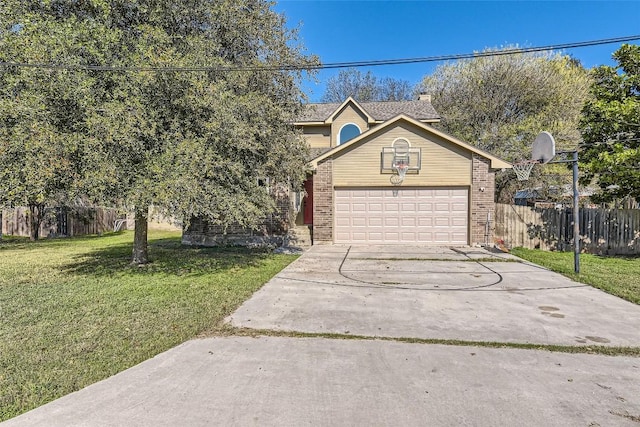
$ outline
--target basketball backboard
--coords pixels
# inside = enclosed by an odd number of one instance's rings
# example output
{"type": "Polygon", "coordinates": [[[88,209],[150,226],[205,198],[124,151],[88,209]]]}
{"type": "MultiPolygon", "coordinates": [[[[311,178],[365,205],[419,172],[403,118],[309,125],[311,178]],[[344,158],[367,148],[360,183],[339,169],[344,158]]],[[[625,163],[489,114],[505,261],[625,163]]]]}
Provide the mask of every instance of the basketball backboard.
{"type": "Polygon", "coordinates": [[[403,172],[410,171],[417,173],[421,168],[421,148],[412,148],[409,142],[403,138],[398,138],[393,143],[391,147],[383,147],[381,154],[381,173],[398,173],[398,167],[404,168],[403,172]]]}
{"type": "Polygon", "coordinates": [[[553,137],[549,132],[543,131],[536,137],[533,143],[532,150],[532,154],[531,161],[537,161],[540,163],[545,164],[552,160],[555,156],[555,141],[553,137]]]}

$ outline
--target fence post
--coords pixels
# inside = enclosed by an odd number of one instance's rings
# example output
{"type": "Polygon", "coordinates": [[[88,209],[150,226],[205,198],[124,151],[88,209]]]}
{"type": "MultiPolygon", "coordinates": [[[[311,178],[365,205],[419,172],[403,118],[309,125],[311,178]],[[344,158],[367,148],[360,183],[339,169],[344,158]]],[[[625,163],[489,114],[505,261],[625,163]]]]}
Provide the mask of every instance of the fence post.
{"type": "Polygon", "coordinates": [[[572,165],[573,167],[573,219],[574,223],[573,226],[574,248],[574,269],[575,273],[580,273],[580,224],[579,201],[578,178],[578,153],[576,149],[573,153],[572,165]]]}

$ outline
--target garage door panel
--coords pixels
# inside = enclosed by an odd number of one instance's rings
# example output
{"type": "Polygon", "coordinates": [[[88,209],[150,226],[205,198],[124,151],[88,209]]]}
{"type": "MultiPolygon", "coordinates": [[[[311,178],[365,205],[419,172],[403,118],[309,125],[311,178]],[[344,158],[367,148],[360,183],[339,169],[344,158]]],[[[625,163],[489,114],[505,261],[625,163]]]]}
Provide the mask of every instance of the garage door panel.
{"type": "Polygon", "coordinates": [[[468,190],[464,188],[425,188],[389,189],[339,189],[335,191],[336,220],[335,241],[339,243],[395,243],[410,242],[432,244],[468,244],[468,190]]]}
{"type": "Polygon", "coordinates": [[[392,217],[388,216],[383,219],[385,228],[386,227],[395,227],[399,226],[400,222],[400,220],[398,216],[394,216],[392,217]]]}
{"type": "Polygon", "coordinates": [[[368,225],[371,227],[379,227],[383,226],[383,218],[379,217],[369,217],[368,220],[368,225]]]}
{"type": "Polygon", "coordinates": [[[417,219],[417,226],[422,228],[423,227],[429,227],[433,226],[434,220],[434,218],[430,217],[423,216],[419,216],[417,219]]]}
{"type": "Polygon", "coordinates": [[[360,217],[355,217],[352,219],[352,223],[351,225],[355,227],[363,227],[367,226],[367,218],[364,216],[360,217]]]}
{"type": "Polygon", "coordinates": [[[435,238],[434,239],[435,243],[439,243],[446,244],[450,242],[451,238],[451,237],[450,233],[446,232],[438,232],[434,233],[435,238]]]}
{"type": "Polygon", "coordinates": [[[438,213],[448,213],[451,209],[451,204],[447,202],[441,202],[435,204],[435,212],[438,213]]]}
{"type": "Polygon", "coordinates": [[[451,218],[451,225],[455,227],[460,227],[465,226],[466,228],[466,219],[464,218],[458,218],[455,217],[451,218]]]}
{"type": "Polygon", "coordinates": [[[347,204],[343,202],[339,202],[341,203],[336,203],[336,213],[341,213],[346,212],[346,213],[350,212],[351,206],[350,208],[350,204],[347,204]]]}
{"type": "Polygon", "coordinates": [[[400,240],[400,233],[395,231],[388,231],[384,232],[384,240],[387,241],[399,242],[400,240]]]}
{"type": "Polygon", "coordinates": [[[465,241],[466,243],[466,233],[454,233],[456,232],[450,234],[452,235],[454,241],[465,241]]]}
{"type": "Polygon", "coordinates": [[[417,218],[414,216],[402,216],[400,220],[401,225],[404,227],[413,227],[417,226],[417,218]]]}
{"type": "Polygon", "coordinates": [[[402,232],[401,235],[401,241],[406,242],[416,242],[417,238],[416,233],[413,231],[408,231],[406,232],[402,232]]]}
{"type": "Polygon", "coordinates": [[[335,237],[336,241],[340,241],[349,240],[353,238],[352,233],[348,231],[336,231],[336,235],[335,237]]]}
{"type": "Polygon", "coordinates": [[[410,213],[414,213],[418,212],[417,205],[415,202],[410,202],[412,203],[402,203],[401,206],[403,212],[408,214],[410,213]]]}
{"type": "Polygon", "coordinates": [[[432,232],[418,232],[417,235],[417,241],[420,242],[430,242],[434,241],[434,236],[432,232]]]}
{"type": "Polygon", "coordinates": [[[368,234],[370,240],[381,241],[383,240],[383,235],[382,231],[370,231],[368,234]]]}
{"type": "Polygon", "coordinates": [[[396,202],[385,202],[384,205],[384,211],[387,212],[399,212],[400,208],[398,203],[396,202]]]}
{"type": "Polygon", "coordinates": [[[434,225],[437,227],[447,227],[451,225],[451,218],[447,217],[438,217],[434,218],[434,225]]]}
{"type": "Polygon", "coordinates": [[[351,224],[351,219],[350,217],[340,216],[336,218],[336,226],[337,228],[344,227],[349,227],[351,224]]]}

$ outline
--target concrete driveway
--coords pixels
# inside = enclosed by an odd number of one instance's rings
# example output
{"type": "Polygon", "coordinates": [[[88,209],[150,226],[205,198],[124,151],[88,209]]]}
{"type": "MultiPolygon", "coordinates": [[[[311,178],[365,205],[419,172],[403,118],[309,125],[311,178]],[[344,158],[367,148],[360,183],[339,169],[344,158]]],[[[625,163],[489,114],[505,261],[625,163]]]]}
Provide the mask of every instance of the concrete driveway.
{"type": "Polygon", "coordinates": [[[446,248],[411,246],[349,246],[334,245],[313,247],[298,260],[280,273],[237,310],[228,320],[233,326],[260,329],[373,336],[537,344],[578,345],[640,346],[640,307],[507,254],[490,252],[479,248],[446,248]]]}
{"type": "MultiPolygon", "coordinates": [[[[399,342],[384,340],[307,338],[263,336],[255,338],[231,336],[190,341],[115,376],[5,422],[1,426],[301,426],[426,426],[541,426],[637,426],[640,421],[640,358],[560,353],[537,350],[399,342]]],[[[234,326],[262,329],[390,337],[576,345],[640,346],[640,307],[511,257],[471,248],[315,246],[274,278],[227,319],[234,326]]]]}

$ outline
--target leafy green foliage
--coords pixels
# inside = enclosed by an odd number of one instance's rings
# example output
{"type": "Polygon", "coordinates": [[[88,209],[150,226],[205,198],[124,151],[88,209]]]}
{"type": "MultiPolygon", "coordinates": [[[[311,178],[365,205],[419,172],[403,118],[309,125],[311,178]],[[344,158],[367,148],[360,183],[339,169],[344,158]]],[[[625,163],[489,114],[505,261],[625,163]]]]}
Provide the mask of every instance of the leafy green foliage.
{"type": "MultiPolygon", "coordinates": [[[[286,29],[284,17],[272,11],[270,3],[262,0],[233,0],[125,1],[120,0],[23,2],[11,0],[0,6],[0,21],[4,25],[0,40],[0,60],[14,62],[135,68],[131,70],[96,71],[36,69],[12,67],[1,69],[2,103],[0,125],[8,145],[22,147],[27,138],[47,157],[46,147],[54,144],[64,169],[50,175],[57,186],[51,193],[80,194],[96,202],[130,207],[143,216],[150,203],[166,210],[168,214],[186,221],[197,215],[216,225],[240,224],[251,228],[275,207],[273,199],[258,187],[258,178],[269,177],[272,181],[299,188],[304,178],[306,146],[289,124],[301,110],[304,97],[298,86],[303,72],[279,69],[283,64],[308,65],[318,63],[315,57],[307,56],[296,43],[296,32],[286,29]],[[175,67],[206,68],[200,71],[178,72],[175,67]],[[23,109],[27,110],[23,116],[15,115],[23,109]],[[35,123],[39,132],[31,131],[35,123]]],[[[22,168],[15,155],[2,157],[0,161],[9,166],[7,175],[22,168]]],[[[12,185],[12,192],[24,197],[26,191],[12,185]]],[[[20,177],[27,183],[36,172],[20,177]]]]}
{"type": "Polygon", "coordinates": [[[0,363],[0,422],[117,373],[189,339],[215,330],[220,322],[262,285],[297,257],[239,249],[187,248],[181,246],[179,233],[151,231],[149,248],[155,262],[143,267],[129,266],[130,247],[133,235],[129,232],[101,237],[41,241],[32,244],[16,238],[0,244],[0,363]]]}
{"type": "MultiPolygon", "coordinates": [[[[489,56],[453,62],[438,66],[434,72],[423,79],[421,90],[432,95],[432,103],[443,119],[437,126],[445,131],[484,150],[512,162],[530,159],[532,142],[541,131],[549,131],[555,138],[558,150],[575,149],[580,139],[578,125],[581,109],[588,96],[590,80],[585,69],[570,57],[551,53],[517,54],[489,56]]],[[[562,184],[562,178],[556,182],[550,179],[551,174],[567,175],[562,170],[547,168],[535,168],[527,186],[536,187],[543,184],[562,184]]],[[[497,173],[498,197],[504,201],[511,200],[516,181],[513,173],[497,173]]]]}
{"type": "MultiPolygon", "coordinates": [[[[37,231],[44,205],[67,205],[73,198],[82,173],[83,149],[82,143],[86,133],[85,120],[88,106],[93,102],[91,87],[92,79],[86,73],[13,67],[2,67],[0,71],[0,206],[30,206],[33,218],[32,237],[37,238],[37,231]]],[[[54,63],[80,58],[95,59],[95,50],[89,39],[102,36],[92,23],[72,20],[62,27],[53,19],[38,19],[12,1],[0,5],[0,21],[5,25],[0,31],[0,60],[9,62],[54,63]],[[14,19],[17,13],[21,13],[21,25],[14,19]]]]}
{"type": "Polygon", "coordinates": [[[345,101],[349,96],[360,102],[377,101],[396,101],[411,100],[414,96],[414,90],[408,81],[387,77],[380,79],[370,72],[363,73],[354,68],[339,71],[337,76],[330,78],[327,83],[324,95],[322,97],[322,102],[334,102],[339,103],[345,101]]]}
{"type": "Polygon", "coordinates": [[[640,46],[625,44],[612,55],[618,63],[618,67],[601,66],[592,71],[594,81],[592,91],[594,98],[584,105],[581,129],[583,140],[580,157],[581,167],[584,172],[584,181],[596,180],[602,191],[597,198],[605,202],[630,196],[640,200],[640,46]]]}

